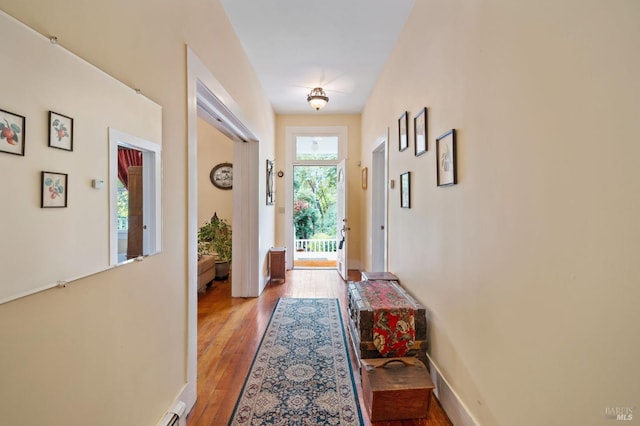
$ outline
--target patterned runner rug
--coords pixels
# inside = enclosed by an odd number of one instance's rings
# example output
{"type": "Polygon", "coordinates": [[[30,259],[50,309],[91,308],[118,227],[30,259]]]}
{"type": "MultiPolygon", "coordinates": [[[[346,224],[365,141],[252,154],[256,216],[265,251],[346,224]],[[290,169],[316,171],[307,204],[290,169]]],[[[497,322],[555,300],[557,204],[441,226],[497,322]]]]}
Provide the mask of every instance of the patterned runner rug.
{"type": "Polygon", "coordinates": [[[308,299],[280,298],[275,308],[255,357],[230,421],[228,425],[363,425],[339,306],[338,299],[308,299]]]}

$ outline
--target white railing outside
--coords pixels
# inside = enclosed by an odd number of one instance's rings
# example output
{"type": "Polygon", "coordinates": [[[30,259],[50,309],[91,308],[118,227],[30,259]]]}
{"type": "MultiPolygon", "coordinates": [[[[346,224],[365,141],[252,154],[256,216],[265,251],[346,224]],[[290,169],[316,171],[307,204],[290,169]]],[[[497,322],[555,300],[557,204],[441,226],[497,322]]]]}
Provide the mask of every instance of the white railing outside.
{"type": "Polygon", "coordinates": [[[337,252],[337,239],[295,239],[295,250],[298,252],[311,252],[315,253],[320,252],[337,252]]]}
{"type": "Polygon", "coordinates": [[[117,230],[120,231],[124,231],[128,230],[128,218],[124,217],[118,217],[117,220],[117,230]]]}

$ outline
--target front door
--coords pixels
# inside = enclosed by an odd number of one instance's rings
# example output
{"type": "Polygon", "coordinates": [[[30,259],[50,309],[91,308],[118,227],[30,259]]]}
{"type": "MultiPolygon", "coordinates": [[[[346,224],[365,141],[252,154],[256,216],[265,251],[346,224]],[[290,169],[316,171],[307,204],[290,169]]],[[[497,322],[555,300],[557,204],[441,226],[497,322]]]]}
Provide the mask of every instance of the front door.
{"type": "Polygon", "coordinates": [[[336,207],[337,227],[338,233],[337,237],[338,241],[337,254],[337,270],[345,281],[348,280],[348,230],[349,232],[347,209],[347,177],[346,160],[342,160],[337,166],[337,194],[336,207]]]}

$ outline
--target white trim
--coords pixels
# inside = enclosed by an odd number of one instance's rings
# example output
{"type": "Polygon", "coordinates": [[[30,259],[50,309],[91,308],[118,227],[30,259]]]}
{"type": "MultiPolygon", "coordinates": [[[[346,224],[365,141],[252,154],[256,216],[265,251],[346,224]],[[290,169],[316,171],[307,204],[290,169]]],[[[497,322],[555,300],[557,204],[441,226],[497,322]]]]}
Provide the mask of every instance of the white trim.
{"type": "Polygon", "coordinates": [[[198,220],[197,216],[198,198],[197,171],[198,155],[197,120],[199,109],[205,110],[207,115],[213,118],[217,128],[231,138],[234,142],[234,161],[233,266],[232,295],[258,296],[263,287],[260,282],[258,257],[259,243],[258,173],[259,151],[258,139],[244,123],[247,123],[242,110],[206,66],[187,45],[187,56],[188,163],[187,172],[188,187],[187,212],[187,253],[188,273],[187,320],[187,351],[186,384],[178,399],[185,402],[188,413],[193,408],[197,395],[197,242],[198,220]]]}
{"type": "Polygon", "coordinates": [[[445,412],[453,424],[457,426],[481,426],[480,422],[475,419],[468,408],[443,375],[441,371],[427,352],[426,356],[429,363],[429,367],[431,378],[435,386],[434,392],[445,412]]]}
{"type": "Polygon", "coordinates": [[[348,147],[348,128],[344,126],[287,126],[285,130],[285,156],[286,160],[285,169],[285,242],[291,249],[286,251],[286,269],[292,269],[294,252],[293,247],[294,234],[293,227],[293,165],[298,164],[311,165],[315,164],[320,165],[336,165],[341,161],[347,159],[348,147]],[[338,144],[338,160],[309,161],[296,161],[294,157],[295,151],[295,138],[298,136],[338,136],[339,140],[338,144]]]}

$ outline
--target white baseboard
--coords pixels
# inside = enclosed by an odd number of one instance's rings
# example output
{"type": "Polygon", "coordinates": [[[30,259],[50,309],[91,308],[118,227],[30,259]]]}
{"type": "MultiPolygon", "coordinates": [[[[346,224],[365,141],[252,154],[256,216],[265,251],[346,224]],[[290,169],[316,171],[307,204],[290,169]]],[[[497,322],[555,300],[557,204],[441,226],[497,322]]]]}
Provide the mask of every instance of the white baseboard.
{"type": "Polygon", "coordinates": [[[456,426],[480,426],[479,422],[473,418],[466,406],[462,401],[443,376],[437,366],[427,353],[431,378],[435,386],[434,392],[443,409],[451,421],[456,426]]]}

